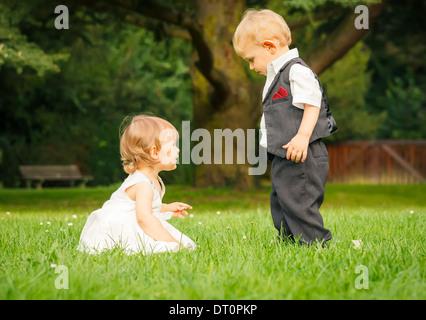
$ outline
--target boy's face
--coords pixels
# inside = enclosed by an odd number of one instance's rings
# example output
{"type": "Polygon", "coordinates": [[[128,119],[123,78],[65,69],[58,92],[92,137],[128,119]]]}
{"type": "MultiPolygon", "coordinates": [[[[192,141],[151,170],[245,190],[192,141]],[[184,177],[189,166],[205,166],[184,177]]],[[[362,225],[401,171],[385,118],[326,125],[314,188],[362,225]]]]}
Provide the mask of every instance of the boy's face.
{"type": "Polygon", "coordinates": [[[246,43],[241,46],[241,56],[244,60],[248,61],[250,66],[250,70],[253,70],[260,74],[267,76],[267,66],[270,62],[274,61],[277,57],[275,54],[277,50],[277,46],[273,41],[265,40],[262,44],[246,43]]]}

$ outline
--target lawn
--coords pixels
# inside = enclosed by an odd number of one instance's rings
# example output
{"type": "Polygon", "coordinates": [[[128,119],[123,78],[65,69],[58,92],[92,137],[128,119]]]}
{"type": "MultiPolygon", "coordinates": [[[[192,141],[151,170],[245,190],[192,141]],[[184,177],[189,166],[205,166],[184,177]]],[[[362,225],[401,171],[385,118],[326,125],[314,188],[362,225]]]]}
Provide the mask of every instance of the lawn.
{"type": "Polygon", "coordinates": [[[170,222],[198,244],[197,250],[146,256],[139,255],[127,256],[118,249],[96,256],[87,255],[76,250],[80,233],[89,213],[101,206],[117,186],[81,189],[73,188],[34,190],[0,189],[0,299],[261,299],[426,299],[425,262],[425,242],[426,185],[390,186],[353,186],[328,184],[326,191],[326,198],[322,209],[325,225],[334,235],[327,248],[292,245],[278,242],[269,211],[269,188],[239,192],[228,189],[209,189],[199,190],[183,186],[168,186],[164,202],[183,201],[191,204],[193,217],[170,222]]]}

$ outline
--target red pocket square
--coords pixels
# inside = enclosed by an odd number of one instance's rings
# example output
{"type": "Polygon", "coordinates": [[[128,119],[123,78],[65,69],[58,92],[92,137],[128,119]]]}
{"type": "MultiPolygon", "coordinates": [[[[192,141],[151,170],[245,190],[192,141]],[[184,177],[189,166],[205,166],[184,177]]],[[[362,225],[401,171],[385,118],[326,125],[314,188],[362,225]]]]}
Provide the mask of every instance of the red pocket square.
{"type": "Polygon", "coordinates": [[[280,87],[277,92],[275,92],[272,98],[272,100],[277,100],[275,99],[283,98],[288,96],[288,93],[284,88],[280,87]]]}

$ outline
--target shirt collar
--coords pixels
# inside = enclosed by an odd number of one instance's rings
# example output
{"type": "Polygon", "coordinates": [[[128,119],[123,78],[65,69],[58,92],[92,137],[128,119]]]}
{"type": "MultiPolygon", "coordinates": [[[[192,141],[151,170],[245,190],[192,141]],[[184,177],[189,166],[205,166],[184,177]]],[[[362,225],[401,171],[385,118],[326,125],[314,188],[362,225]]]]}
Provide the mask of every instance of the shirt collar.
{"type": "Polygon", "coordinates": [[[297,48],[293,48],[278,58],[267,65],[267,72],[268,74],[273,72],[273,75],[276,75],[285,63],[286,63],[290,60],[295,58],[299,56],[297,48]]]}

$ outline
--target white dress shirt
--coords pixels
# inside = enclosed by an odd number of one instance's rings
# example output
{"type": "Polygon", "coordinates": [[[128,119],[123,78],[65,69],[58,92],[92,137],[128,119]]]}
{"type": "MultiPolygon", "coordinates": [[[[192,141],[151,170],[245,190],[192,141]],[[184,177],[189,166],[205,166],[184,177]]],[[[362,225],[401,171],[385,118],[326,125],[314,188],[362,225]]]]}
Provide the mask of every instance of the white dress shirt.
{"type": "MultiPolygon", "coordinates": [[[[321,106],[322,94],[318,82],[310,69],[300,64],[295,64],[290,68],[289,76],[291,91],[293,98],[292,104],[300,109],[304,109],[305,104],[309,104],[320,108],[321,106]]],[[[290,60],[299,56],[297,48],[295,48],[290,50],[275,60],[268,64],[267,69],[267,77],[263,91],[262,102],[268,90],[275,77],[283,65],[290,60]]],[[[265,119],[262,113],[261,123],[260,124],[261,134],[260,145],[265,148],[267,148],[267,140],[265,119]]]]}

